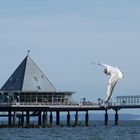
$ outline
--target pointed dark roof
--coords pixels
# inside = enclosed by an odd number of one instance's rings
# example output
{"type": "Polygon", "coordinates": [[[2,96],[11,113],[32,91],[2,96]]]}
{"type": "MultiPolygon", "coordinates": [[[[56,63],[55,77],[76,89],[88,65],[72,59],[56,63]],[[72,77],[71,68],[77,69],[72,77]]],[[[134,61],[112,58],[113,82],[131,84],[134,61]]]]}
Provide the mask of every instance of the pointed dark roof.
{"type": "Polygon", "coordinates": [[[57,90],[56,89],[53,85],[48,79],[45,75],[34,62],[30,57],[28,54],[18,67],[3,86],[1,89],[3,91],[35,91],[49,92],[53,92],[57,90]]]}

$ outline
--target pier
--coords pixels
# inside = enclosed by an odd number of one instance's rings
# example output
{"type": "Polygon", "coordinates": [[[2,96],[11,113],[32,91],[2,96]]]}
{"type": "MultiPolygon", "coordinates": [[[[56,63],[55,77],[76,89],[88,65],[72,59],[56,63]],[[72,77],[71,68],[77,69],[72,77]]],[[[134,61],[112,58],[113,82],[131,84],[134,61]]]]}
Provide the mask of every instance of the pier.
{"type": "Polygon", "coordinates": [[[64,125],[61,124],[61,113],[66,113],[66,126],[69,127],[74,126],[74,127],[78,126],[79,122],[79,112],[85,112],[85,120],[83,126],[89,126],[89,112],[100,111],[104,111],[104,125],[108,125],[109,120],[108,115],[108,110],[114,110],[114,124],[117,125],[119,124],[119,110],[124,109],[131,109],[140,108],[140,95],[130,96],[120,96],[116,97],[116,102],[110,102],[106,105],[98,99],[98,102],[91,102],[87,101],[83,97],[83,101],[77,102],[72,99],[72,95],[76,93],[72,91],[60,91],[55,88],[52,83],[48,80],[47,76],[43,73],[31,58],[28,53],[24,60],[21,63],[14,72],[5,83],[0,90],[0,127],[39,127],[51,127],[55,124],[55,126],[59,127],[64,125]],[[73,125],[71,122],[71,113],[74,113],[75,119],[73,125]],[[32,124],[32,120],[33,116],[37,118],[37,124],[32,124]],[[7,125],[2,124],[2,118],[7,118],[7,125]]]}
{"type": "MultiPolygon", "coordinates": [[[[75,118],[73,126],[75,127],[78,126],[79,122],[77,121],[79,120],[78,116],[79,112],[85,112],[85,124],[84,122],[83,126],[88,126],[89,124],[89,115],[89,111],[93,111],[91,112],[98,111],[103,111],[104,113],[104,125],[108,125],[109,120],[108,117],[109,114],[108,113],[109,110],[114,110],[114,125],[118,125],[119,123],[119,111],[122,109],[136,109],[140,108],[140,102],[135,103],[135,104],[131,102],[129,105],[128,102],[121,104],[121,102],[114,102],[116,103],[111,103],[106,107],[101,104],[100,105],[96,104],[90,105],[81,105],[80,102],[78,106],[78,104],[64,105],[49,105],[41,104],[37,105],[33,104],[30,103],[30,105],[10,104],[1,104],[0,109],[0,119],[1,121],[1,117],[7,117],[7,127],[17,127],[15,126],[24,127],[32,127],[31,120],[32,117],[37,117],[38,119],[36,126],[41,127],[52,127],[53,125],[57,126],[61,126],[61,113],[65,113],[66,115],[66,125],[67,127],[71,127],[71,112],[74,113],[75,111],[75,118]],[[54,120],[54,113],[55,115],[55,119],[57,120],[54,120]],[[1,115],[3,114],[3,111],[5,115],[1,115]],[[54,123],[55,121],[55,125],[54,123]]],[[[135,96],[136,99],[136,97],[140,99],[140,96],[135,96]]],[[[123,96],[123,98],[129,97],[127,96],[123,96]]],[[[0,127],[2,127],[2,124],[0,124],[0,127]]],[[[130,97],[134,98],[133,96],[130,97]]]]}

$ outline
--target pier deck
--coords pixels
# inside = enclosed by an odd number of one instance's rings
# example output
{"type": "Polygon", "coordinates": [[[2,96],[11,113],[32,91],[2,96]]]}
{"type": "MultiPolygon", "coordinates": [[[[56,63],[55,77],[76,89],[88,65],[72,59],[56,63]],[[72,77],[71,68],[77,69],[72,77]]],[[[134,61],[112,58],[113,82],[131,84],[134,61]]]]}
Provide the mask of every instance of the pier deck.
{"type": "Polygon", "coordinates": [[[140,104],[124,104],[112,103],[111,105],[105,106],[101,104],[87,105],[53,105],[37,104],[39,105],[31,104],[24,105],[16,104],[13,105],[9,104],[4,104],[0,106],[0,117],[8,117],[8,127],[11,126],[15,126],[17,118],[19,119],[18,122],[19,125],[23,127],[24,126],[30,126],[31,122],[30,121],[30,117],[37,116],[38,118],[38,126],[47,125],[52,126],[53,122],[53,113],[56,113],[55,117],[56,119],[56,125],[59,126],[60,124],[60,113],[63,112],[67,112],[67,126],[70,126],[70,112],[75,112],[75,125],[78,125],[78,112],[82,111],[85,112],[85,125],[88,126],[89,118],[88,110],[89,111],[105,111],[104,122],[105,125],[108,125],[108,110],[112,109],[113,110],[115,111],[115,125],[118,125],[119,119],[118,111],[121,109],[136,109],[140,108],[140,104]],[[1,113],[7,113],[5,114],[1,115],[3,114],[1,113]],[[49,113],[49,118],[48,116],[49,113]]]}

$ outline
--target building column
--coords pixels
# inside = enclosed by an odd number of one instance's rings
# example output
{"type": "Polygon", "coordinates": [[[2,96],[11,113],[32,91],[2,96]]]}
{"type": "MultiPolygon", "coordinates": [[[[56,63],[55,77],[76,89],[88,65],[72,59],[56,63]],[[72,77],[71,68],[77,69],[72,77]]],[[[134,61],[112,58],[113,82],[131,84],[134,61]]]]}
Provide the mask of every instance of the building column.
{"type": "Polygon", "coordinates": [[[105,125],[108,125],[108,117],[107,108],[105,111],[105,125]]]}

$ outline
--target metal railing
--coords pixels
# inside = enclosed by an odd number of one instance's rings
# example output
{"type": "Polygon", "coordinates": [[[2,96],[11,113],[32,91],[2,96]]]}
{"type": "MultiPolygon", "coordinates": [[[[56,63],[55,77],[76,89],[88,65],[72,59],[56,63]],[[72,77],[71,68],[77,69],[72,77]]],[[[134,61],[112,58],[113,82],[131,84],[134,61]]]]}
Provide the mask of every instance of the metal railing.
{"type": "Polygon", "coordinates": [[[59,107],[62,106],[60,107],[66,106],[68,106],[71,107],[69,106],[73,107],[71,106],[76,107],[99,107],[100,105],[98,103],[90,102],[85,103],[77,102],[61,103],[61,102],[56,103],[58,102],[51,103],[47,102],[14,102],[8,103],[8,102],[6,103],[0,103],[0,107],[25,107],[23,106],[27,107],[25,106],[30,107],[35,106],[42,107],[47,106],[45,107],[50,106],[50,107],[53,106],[59,107]]]}
{"type": "Polygon", "coordinates": [[[53,103],[49,102],[51,103],[47,102],[10,102],[12,103],[8,102],[3,102],[5,103],[0,102],[0,107],[31,107],[35,106],[42,107],[48,106],[49,107],[53,106],[54,107],[62,107],[66,106],[69,107],[67,106],[72,107],[72,106],[75,107],[95,107],[110,106],[140,106],[140,102],[136,103],[122,102],[109,102],[108,104],[95,102],[86,102],[88,103],[74,102],[65,103],[57,102],[59,103],[55,102],[53,103]]]}

